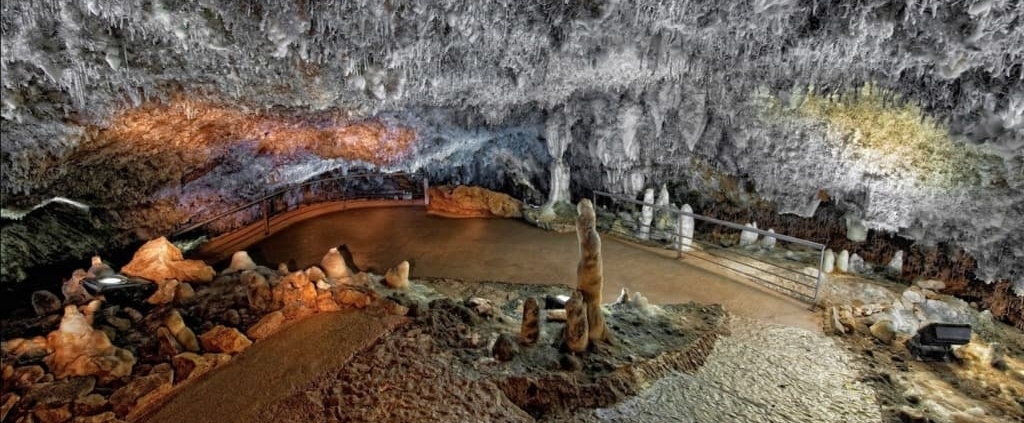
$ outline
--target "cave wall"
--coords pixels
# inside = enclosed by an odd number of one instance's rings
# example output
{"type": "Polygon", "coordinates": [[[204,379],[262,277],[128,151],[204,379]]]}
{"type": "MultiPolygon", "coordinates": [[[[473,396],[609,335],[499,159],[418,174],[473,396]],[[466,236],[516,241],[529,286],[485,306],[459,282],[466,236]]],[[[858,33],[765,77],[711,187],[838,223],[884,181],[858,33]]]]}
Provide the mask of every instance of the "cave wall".
{"type": "Polygon", "coordinates": [[[202,1],[9,1],[0,4],[2,119],[3,282],[17,281],[26,265],[95,251],[94,241],[78,243],[72,231],[52,226],[37,238],[6,235],[37,232],[27,211],[58,196],[107,211],[101,220],[116,232],[111,243],[163,233],[188,219],[327,172],[355,168],[423,170],[437,182],[481,184],[541,204],[554,184],[557,197],[598,188],[632,195],[645,187],[668,182],[679,195],[708,206],[755,207],[812,217],[825,196],[846,222],[900,234],[925,246],[946,242],[962,247],[977,260],[980,280],[1011,280],[1018,294],[1024,291],[1024,238],[1024,69],[1024,5],[1008,0],[953,3],[941,1],[681,1],[382,2],[202,1]],[[870,83],[939,123],[961,145],[980,149],[989,160],[971,168],[972,178],[938,185],[921,178],[920,164],[885,163],[821,120],[765,110],[794,108],[810,90],[821,95],[847,95],[870,83]]]}

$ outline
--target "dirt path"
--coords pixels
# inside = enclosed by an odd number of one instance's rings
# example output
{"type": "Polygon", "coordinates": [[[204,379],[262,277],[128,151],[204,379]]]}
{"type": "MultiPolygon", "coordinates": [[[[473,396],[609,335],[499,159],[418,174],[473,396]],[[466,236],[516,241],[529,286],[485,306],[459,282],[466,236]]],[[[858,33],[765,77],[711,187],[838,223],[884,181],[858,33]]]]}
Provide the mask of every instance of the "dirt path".
{"type": "Polygon", "coordinates": [[[317,375],[342,366],[356,353],[383,335],[391,331],[402,319],[392,316],[376,317],[361,311],[316,314],[282,330],[274,336],[255,344],[226,366],[216,370],[185,388],[144,421],[151,423],[208,423],[255,422],[261,410],[287,397],[297,388],[304,386],[317,375]]]}
{"type": "MultiPolygon", "coordinates": [[[[291,226],[248,248],[257,261],[272,263],[293,261],[295,265],[303,267],[318,263],[328,248],[344,244],[349,248],[356,264],[362,269],[380,273],[402,260],[410,260],[414,277],[447,277],[468,280],[483,280],[549,284],[555,282],[575,287],[575,265],[578,253],[575,233],[562,234],[544,231],[521,221],[506,219],[451,219],[427,215],[422,208],[407,207],[352,210],[326,215],[291,226]]],[[[642,292],[654,304],[697,302],[722,304],[730,313],[820,333],[819,323],[805,304],[753,284],[697,259],[678,261],[671,251],[641,247],[605,236],[603,246],[605,281],[604,296],[607,302],[614,301],[623,287],[642,292]]]]}

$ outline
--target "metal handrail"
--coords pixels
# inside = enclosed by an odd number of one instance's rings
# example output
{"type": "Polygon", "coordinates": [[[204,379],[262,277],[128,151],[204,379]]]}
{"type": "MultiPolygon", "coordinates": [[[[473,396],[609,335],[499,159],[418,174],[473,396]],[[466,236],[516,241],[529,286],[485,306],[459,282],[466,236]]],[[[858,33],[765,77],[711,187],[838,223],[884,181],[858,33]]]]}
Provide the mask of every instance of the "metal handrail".
{"type": "MultiPolygon", "coordinates": [[[[239,212],[257,205],[262,205],[266,208],[266,202],[274,198],[282,195],[296,189],[305,188],[320,183],[354,179],[362,177],[381,176],[416,176],[420,173],[401,172],[389,173],[367,172],[360,172],[360,173],[336,176],[320,179],[308,180],[298,184],[289,185],[274,192],[263,196],[244,204],[221,213],[197,223],[175,230],[170,237],[175,237],[202,227],[219,220],[239,212]]],[[[428,184],[426,180],[426,176],[422,174],[424,181],[424,198],[427,202],[427,195],[428,184]]],[[[269,218],[269,213],[265,209],[262,213],[266,214],[265,218],[269,218]]]]}
{"type": "MultiPolygon", "coordinates": [[[[663,212],[690,217],[694,219],[738,230],[753,232],[782,241],[804,246],[818,250],[819,254],[818,272],[816,277],[810,275],[802,274],[815,279],[813,297],[799,292],[791,288],[779,285],[762,277],[758,277],[720,263],[714,263],[719,266],[753,278],[775,288],[779,288],[790,292],[800,299],[810,300],[812,310],[816,306],[823,281],[824,273],[824,258],[826,246],[822,244],[794,237],[767,231],[739,224],[667,207],[656,205],[603,191],[595,190],[593,194],[593,201],[596,208],[597,204],[597,196],[603,196],[615,201],[630,203],[663,212]]],[[[778,277],[801,286],[811,287],[810,286],[772,272],[729,258],[713,254],[707,253],[713,257],[732,261],[751,268],[756,269],[760,272],[778,277]]],[[[691,256],[697,257],[710,262],[714,262],[709,259],[676,248],[677,243],[673,242],[672,249],[691,256]]],[[[798,274],[801,272],[761,260],[755,258],[756,261],[798,274]]],[[[699,244],[710,244],[697,240],[692,237],[684,237],[678,233],[680,238],[688,238],[699,244]]],[[[672,233],[671,238],[676,238],[677,234],[672,233]]],[[[739,254],[745,257],[754,258],[745,254],[739,254]]],[[[724,248],[715,247],[713,248],[725,250],[724,248]]]]}

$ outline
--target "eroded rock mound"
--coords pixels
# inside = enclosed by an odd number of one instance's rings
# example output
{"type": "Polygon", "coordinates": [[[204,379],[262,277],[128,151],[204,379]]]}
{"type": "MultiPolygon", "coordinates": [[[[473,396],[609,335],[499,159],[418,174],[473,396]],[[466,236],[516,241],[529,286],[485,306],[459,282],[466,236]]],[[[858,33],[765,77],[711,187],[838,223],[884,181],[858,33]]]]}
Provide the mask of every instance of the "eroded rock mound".
{"type": "Polygon", "coordinates": [[[45,363],[58,379],[71,376],[96,376],[103,380],[124,377],[130,374],[135,363],[135,359],[131,352],[114,346],[104,332],[94,329],[83,314],[74,306],[67,306],[59,328],[47,337],[48,345],[54,351],[45,358],[45,363]]]}
{"type": "Polygon", "coordinates": [[[484,188],[475,186],[437,186],[430,188],[429,193],[430,202],[428,206],[428,212],[455,217],[494,217],[517,218],[522,217],[522,202],[506,194],[488,190],[484,188]]]}
{"type": "Polygon", "coordinates": [[[121,272],[127,276],[138,277],[157,282],[167,279],[176,279],[183,282],[208,282],[212,281],[216,273],[213,268],[198,260],[185,260],[181,251],[164,237],[160,237],[144,244],[135,254],[130,263],[122,268],[121,272]]]}

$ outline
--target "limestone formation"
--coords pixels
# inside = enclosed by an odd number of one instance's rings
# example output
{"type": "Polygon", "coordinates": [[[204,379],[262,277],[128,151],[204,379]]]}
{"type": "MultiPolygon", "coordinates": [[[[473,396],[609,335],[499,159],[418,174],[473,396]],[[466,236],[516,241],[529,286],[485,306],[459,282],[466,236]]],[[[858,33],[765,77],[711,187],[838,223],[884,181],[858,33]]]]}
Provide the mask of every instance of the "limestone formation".
{"type": "MultiPolygon", "coordinates": [[[[158,370],[158,365],[149,375],[138,378],[120,388],[111,395],[110,402],[114,412],[119,416],[127,416],[137,409],[143,409],[151,405],[161,398],[169,393],[174,379],[173,370],[158,370]]],[[[168,366],[165,362],[164,366],[168,366]]]]}
{"type": "Polygon", "coordinates": [[[112,268],[104,262],[100,256],[93,256],[91,259],[91,267],[87,270],[87,275],[96,278],[113,275],[116,273],[113,268],[112,268]]]}
{"type": "Polygon", "coordinates": [[[898,250],[888,264],[886,268],[886,272],[890,275],[894,277],[898,277],[902,274],[903,264],[903,259],[904,253],[902,250],[898,250]]]}
{"type": "Polygon", "coordinates": [[[248,303],[252,310],[258,312],[263,312],[271,310],[273,306],[273,296],[271,286],[263,275],[254,271],[244,271],[240,277],[240,281],[246,288],[248,303]]]}
{"type": "Polygon", "coordinates": [[[32,293],[31,298],[31,302],[33,309],[37,316],[46,316],[58,312],[62,306],[61,300],[54,294],[48,291],[39,290],[32,293]]]}
{"type": "Polygon", "coordinates": [[[167,304],[173,302],[176,296],[180,282],[176,279],[167,279],[157,282],[158,288],[146,301],[150,304],[156,305],[167,304]]]}
{"type": "Polygon", "coordinates": [[[87,376],[94,375],[103,380],[111,380],[129,375],[135,363],[135,359],[131,352],[114,346],[105,333],[94,329],[77,307],[70,305],[66,307],[59,329],[49,334],[47,338],[49,347],[53,352],[43,360],[55,377],[60,378],[72,376],[87,376]]]}
{"type": "MultiPolygon", "coordinates": [[[[776,242],[776,238],[772,236],[766,235],[761,239],[760,244],[761,248],[768,250],[772,250],[775,246],[776,242]]],[[[768,232],[773,234],[775,233],[773,229],[769,227],[768,232]]]]}
{"type": "Polygon", "coordinates": [[[195,296],[195,291],[191,284],[187,283],[178,283],[175,295],[175,299],[178,303],[183,304],[189,303],[195,296]]]}
{"type": "Polygon", "coordinates": [[[394,289],[407,289],[409,284],[409,279],[410,266],[408,261],[403,261],[387,271],[385,277],[385,281],[388,286],[394,289]]]}
{"type": "Polygon", "coordinates": [[[861,220],[853,216],[846,216],[844,218],[847,231],[847,239],[856,242],[862,242],[866,240],[867,236],[867,228],[861,220]]]}
{"type": "Polygon", "coordinates": [[[664,238],[664,231],[669,227],[672,214],[669,210],[670,204],[670,196],[666,185],[662,184],[659,192],[654,204],[658,209],[655,214],[654,227],[662,238],[664,238]]]}
{"type": "Polygon", "coordinates": [[[586,351],[589,339],[589,332],[586,306],[584,302],[582,293],[575,290],[566,305],[565,311],[566,317],[566,322],[564,332],[565,346],[570,352],[579,353],[586,351]]]}
{"type": "Polygon", "coordinates": [[[204,350],[219,353],[236,354],[243,351],[252,345],[252,341],[236,329],[220,325],[217,325],[199,337],[204,350]]]}
{"type": "Polygon", "coordinates": [[[842,273],[849,273],[849,264],[850,256],[848,250],[843,250],[837,255],[836,262],[836,270],[842,273]]]}
{"type": "Polygon", "coordinates": [[[23,362],[28,362],[37,360],[42,358],[49,354],[47,338],[41,336],[37,336],[32,338],[14,338],[0,343],[0,349],[4,354],[23,362]]]}
{"type": "Polygon", "coordinates": [[[535,297],[528,297],[523,304],[523,316],[520,333],[519,342],[525,346],[532,346],[538,342],[540,335],[540,312],[538,303],[535,297]]]}
{"type": "Polygon", "coordinates": [[[278,330],[285,321],[286,319],[284,315],[281,311],[276,311],[266,315],[262,318],[246,332],[248,337],[254,340],[259,340],[267,338],[278,330]]]}
{"type": "Polygon", "coordinates": [[[643,205],[641,209],[641,220],[637,237],[644,240],[649,239],[652,220],[654,214],[652,206],[655,200],[653,188],[649,188],[644,191],[643,205]]]}
{"type": "Polygon", "coordinates": [[[628,289],[624,287],[620,292],[620,294],[617,298],[615,304],[619,304],[623,305],[625,304],[629,304],[630,300],[630,293],[628,289]]]}
{"type": "Polygon", "coordinates": [[[833,273],[835,269],[836,261],[836,257],[834,253],[831,249],[826,249],[824,253],[822,272],[827,273],[833,273]]]}
{"type": "Polygon", "coordinates": [[[286,316],[292,319],[302,317],[317,312],[317,294],[315,286],[309,279],[304,271],[297,271],[286,276],[272,289],[273,302],[276,306],[281,306],[286,316]]]}
{"type": "Polygon", "coordinates": [[[232,256],[228,270],[229,271],[237,272],[256,269],[257,265],[245,250],[235,252],[232,256]]]}
{"type": "Polygon", "coordinates": [[[307,277],[312,281],[316,283],[321,282],[327,282],[327,276],[321,268],[317,266],[312,266],[306,270],[307,277]]]}
{"type": "Polygon", "coordinates": [[[492,350],[492,356],[499,361],[508,361],[515,357],[518,353],[518,349],[512,337],[506,334],[499,335],[494,344],[492,350]]]}
{"type": "Polygon", "coordinates": [[[184,322],[183,318],[177,310],[173,310],[164,318],[164,324],[170,332],[186,351],[196,352],[199,351],[199,343],[194,333],[184,322]]]}
{"type": "Polygon", "coordinates": [[[61,291],[67,303],[79,305],[87,303],[92,299],[92,295],[88,293],[84,286],[83,281],[88,275],[86,271],[82,269],[77,269],[72,274],[71,278],[65,281],[62,285],[61,291]]]}
{"type": "Polygon", "coordinates": [[[352,273],[347,266],[344,258],[340,253],[337,248],[331,248],[321,261],[321,267],[327,277],[333,280],[337,280],[350,277],[352,273]]]}
{"type": "Polygon", "coordinates": [[[603,275],[600,237],[596,229],[596,216],[592,203],[587,199],[583,199],[578,203],[577,232],[579,247],[579,258],[577,270],[577,289],[582,295],[586,311],[589,330],[589,339],[593,341],[604,341],[608,339],[608,332],[602,310],[603,275]]]}
{"type": "Polygon", "coordinates": [[[681,209],[682,213],[679,214],[677,225],[678,229],[677,249],[681,252],[688,252],[693,250],[694,238],[694,231],[695,223],[694,218],[689,214],[693,214],[692,207],[688,204],[684,204],[681,209]]]}
{"type": "Polygon", "coordinates": [[[864,273],[868,268],[864,260],[860,256],[856,254],[851,254],[849,261],[849,270],[853,273],[864,273]]]}
{"type": "Polygon", "coordinates": [[[135,254],[129,264],[120,269],[124,275],[142,278],[156,282],[162,281],[166,279],[176,279],[182,282],[211,282],[216,274],[213,268],[198,260],[185,260],[181,251],[164,237],[160,237],[144,244],[135,254]]]}
{"type": "MultiPolygon", "coordinates": [[[[758,233],[751,230],[743,230],[740,235],[739,242],[739,246],[742,247],[753,245],[757,242],[758,237],[758,233]]],[[[744,225],[747,228],[753,229],[757,229],[757,225],[755,221],[754,223],[748,223],[744,225]]]]}
{"type": "Polygon", "coordinates": [[[497,217],[518,218],[522,216],[522,202],[506,194],[492,191],[479,187],[478,186],[431,186],[429,192],[430,201],[427,207],[429,212],[447,216],[466,217],[497,217]]]}

